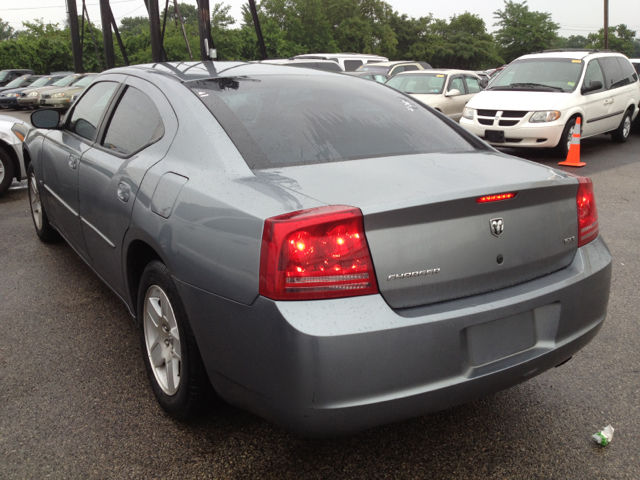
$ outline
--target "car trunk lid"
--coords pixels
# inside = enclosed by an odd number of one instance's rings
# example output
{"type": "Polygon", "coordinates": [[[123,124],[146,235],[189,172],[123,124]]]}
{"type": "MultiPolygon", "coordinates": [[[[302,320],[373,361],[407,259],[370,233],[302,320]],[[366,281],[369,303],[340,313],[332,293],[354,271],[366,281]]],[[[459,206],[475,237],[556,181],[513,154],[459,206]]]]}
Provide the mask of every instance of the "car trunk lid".
{"type": "Polygon", "coordinates": [[[381,294],[392,308],[403,308],[432,303],[481,293],[520,283],[555,271],[568,265],[575,254],[577,227],[576,198],[577,180],[567,174],[526,161],[498,153],[477,152],[462,154],[430,154],[370,159],[263,170],[255,172],[284,187],[298,191],[327,204],[356,206],[363,210],[365,230],[381,294]],[[480,196],[514,192],[515,198],[481,204],[476,201],[480,196]],[[492,222],[503,227],[498,233],[492,222]]]}

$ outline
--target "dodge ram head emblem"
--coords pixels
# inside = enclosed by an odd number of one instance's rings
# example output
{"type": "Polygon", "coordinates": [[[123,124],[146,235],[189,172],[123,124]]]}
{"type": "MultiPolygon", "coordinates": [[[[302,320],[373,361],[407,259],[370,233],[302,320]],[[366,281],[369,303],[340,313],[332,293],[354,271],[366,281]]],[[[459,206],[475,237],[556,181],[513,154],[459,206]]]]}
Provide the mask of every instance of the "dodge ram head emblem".
{"type": "Polygon", "coordinates": [[[495,236],[497,237],[497,236],[501,235],[504,229],[504,223],[503,218],[496,218],[490,220],[491,233],[495,236]]]}

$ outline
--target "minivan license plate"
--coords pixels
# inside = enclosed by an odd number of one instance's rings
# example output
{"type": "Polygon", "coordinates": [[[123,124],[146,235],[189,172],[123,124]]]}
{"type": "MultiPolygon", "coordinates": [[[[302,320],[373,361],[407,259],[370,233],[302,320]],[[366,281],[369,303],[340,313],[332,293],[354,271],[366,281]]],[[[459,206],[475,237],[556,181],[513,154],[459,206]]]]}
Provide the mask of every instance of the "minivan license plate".
{"type": "Polygon", "coordinates": [[[506,142],[505,138],[504,131],[494,130],[485,130],[485,139],[490,142],[497,143],[504,143],[506,142]]]}

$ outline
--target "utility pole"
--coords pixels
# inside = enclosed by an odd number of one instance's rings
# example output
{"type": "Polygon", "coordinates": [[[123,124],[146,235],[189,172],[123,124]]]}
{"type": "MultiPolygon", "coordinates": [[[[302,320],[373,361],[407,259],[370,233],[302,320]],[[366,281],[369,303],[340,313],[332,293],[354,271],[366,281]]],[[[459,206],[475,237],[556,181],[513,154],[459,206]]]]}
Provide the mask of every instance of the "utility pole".
{"type": "Polygon", "coordinates": [[[609,0],[604,0],[604,49],[609,49],[608,44],[609,30],[608,32],[609,24],[609,0]]]}
{"type": "Polygon", "coordinates": [[[112,32],[111,27],[111,12],[109,0],[100,0],[100,9],[103,38],[104,49],[106,68],[107,70],[115,67],[115,57],[112,32]]]}
{"type": "Polygon", "coordinates": [[[265,43],[262,34],[260,24],[256,7],[255,0],[249,0],[249,4],[257,36],[259,46],[262,58],[262,60],[266,60],[268,58],[265,43]]]}
{"type": "Polygon", "coordinates": [[[211,18],[209,0],[197,0],[199,13],[198,14],[199,32],[200,42],[201,60],[205,61],[211,58],[212,49],[215,53],[215,46],[211,34],[211,18]]]}
{"type": "Polygon", "coordinates": [[[163,47],[161,36],[158,0],[146,0],[149,15],[152,56],[153,62],[162,62],[164,58],[163,47]]]}
{"type": "Polygon", "coordinates": [[[71,38],[72,47],[74,63],[74,71],[77,73],[83,73],[83,57],[82,47],[80,43],[80,39],[76,1],[77,0],[67,0],[71,38]]]}

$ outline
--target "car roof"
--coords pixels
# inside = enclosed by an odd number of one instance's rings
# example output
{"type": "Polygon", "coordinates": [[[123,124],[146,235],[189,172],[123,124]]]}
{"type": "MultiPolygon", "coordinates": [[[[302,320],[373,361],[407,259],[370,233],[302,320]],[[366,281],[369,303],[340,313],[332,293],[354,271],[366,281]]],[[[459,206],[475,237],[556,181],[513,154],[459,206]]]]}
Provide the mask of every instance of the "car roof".
{"type": "MultiPolygon", "coordinates": [[[[135,71],[153,75],[160,75],[182,82],[221,77],[276,74],[291,75],[333,75],[344,72],[333,72],[314,69],[294,68],[281,64],[257,62],[221,61],[202,61],[200,62],[166,62],[151,64],[134,65],[127,67],[120,67],[108,70],[104,73],[118,73],[128,75],[135,71]]],[[[313,60],[317,62],[322,60],[313,60]]],[[[335,62],[327,61],[334,64],[335,62]]]]}
{"type": "Polygon", "coordinates": [[[354,57],[373,58],[371,59],[378,58],[387,58],[382,56],[371,54],[364,54],[348,52],[344,52],[342,53],[312,53],[296,55],[294,58],[298,58],[299,59],[303,58],[316,57],[331,57],[338,58],[342,57],[349,58],[354,57]]]}
{"type": "Polygon", "coordinates": [[[608,50],[560,50],[556,51],[548,51],[520,56],[517,60],[523,59],[546,58],[580,59],[581,60],[589,56],[600,58],[604,56],[612,56],[612,55],[626,58],[626,55],[608,50]]]}
{"type": "Polygon", "coordinates": [[[377,62],[372,65],[379,66],[394,66],[400,64],[419,64],[419,62],[417,61],[413,61],[409,60],[409,61],[405,60],[402,60],[398,61],[393,61],[377,62]]]}

